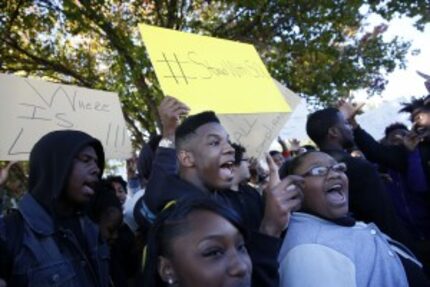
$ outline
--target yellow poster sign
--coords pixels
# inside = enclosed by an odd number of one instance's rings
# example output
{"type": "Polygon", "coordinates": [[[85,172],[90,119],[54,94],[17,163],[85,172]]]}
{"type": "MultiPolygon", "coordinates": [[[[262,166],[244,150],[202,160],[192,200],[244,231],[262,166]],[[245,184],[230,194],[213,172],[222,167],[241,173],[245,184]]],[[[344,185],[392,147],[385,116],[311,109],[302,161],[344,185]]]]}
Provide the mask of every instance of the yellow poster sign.
{"type": "Polygon", "coordinates": [[[141,24],[139,28],[149,56],[164,94],[173,96],[187,104],[191,109],[192,114],[207,110],[212,110],[220,114],[266,113],[281,112],[289,112],[290,108],[276,86],[255,49],[252,45],[182,32],[141,24]]]}

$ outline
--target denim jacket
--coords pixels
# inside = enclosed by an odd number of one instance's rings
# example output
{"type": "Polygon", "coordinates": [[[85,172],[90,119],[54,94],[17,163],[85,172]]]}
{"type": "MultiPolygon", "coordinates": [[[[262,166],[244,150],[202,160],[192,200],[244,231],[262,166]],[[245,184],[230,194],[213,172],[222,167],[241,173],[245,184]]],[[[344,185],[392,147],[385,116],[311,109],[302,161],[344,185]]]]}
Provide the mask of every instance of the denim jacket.
{"type": "Polygon", "coordinates": [[[19,211],[23,218],[24,230],[21,245],[18,254],[14,256],[12,272],[9,283],[10,286],[48,287],[53,286],[75,287],[98,286],[102,287],[109,286],[109,249],[107,245],[99,241],[99,231],[96,225],[83,215],[80,219],[81,226],[84,235],[89,256],[83,251],[74,234],[69,230],[60,228],[55,231],[53,219],[41,206],[29,192],[22,199],[19,204],[19,211]]]}

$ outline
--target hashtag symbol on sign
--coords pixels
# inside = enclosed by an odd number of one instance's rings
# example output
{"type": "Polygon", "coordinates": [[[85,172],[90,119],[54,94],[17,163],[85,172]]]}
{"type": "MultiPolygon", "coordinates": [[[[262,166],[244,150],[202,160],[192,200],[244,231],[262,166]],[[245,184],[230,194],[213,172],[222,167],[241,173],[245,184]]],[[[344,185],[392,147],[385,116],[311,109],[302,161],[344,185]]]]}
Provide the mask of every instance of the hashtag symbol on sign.
{"type": "Polygon", "coordinates": [[[162,53],[163,57],[163,59],[156,61],[162,63],[166,63],[167,66],[170,72],[170,74],[163,77],[168,78],[172,78],[177,82],[175,83],[179,84],[179,80],[182,79],[184,80],[186,84],[189,84],[189,80],[193,78],[185,75],[182,65],[188,63],[185,61],[180,61],[175,53],[173,53],[173,59],[169,60],[165,53],[162,53]]]}

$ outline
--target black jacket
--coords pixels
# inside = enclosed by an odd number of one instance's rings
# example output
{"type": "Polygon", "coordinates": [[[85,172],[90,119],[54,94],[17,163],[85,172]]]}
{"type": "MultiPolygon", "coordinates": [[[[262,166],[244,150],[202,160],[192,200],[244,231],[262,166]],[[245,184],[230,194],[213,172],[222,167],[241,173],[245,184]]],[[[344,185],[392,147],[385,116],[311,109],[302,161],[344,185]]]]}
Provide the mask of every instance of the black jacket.
{"type": "MultiPolygon", "coordinates": [[[[378,142],[364,130],[360,127],[357,127],[354,131],[354,138],[357,145],[369,160],[387,168],[402,172],[406,171],[408,164],[409,152],[405,146],[389,146],[383,145],[378,142]]],[[[422,167],[426,174],[428,183],[430,183],[430,141],[424,141],[419,143],[418,147],[421,157],[422,167]]]]}
{"type": "Polygon", "coordinates": [[[389,195],[386,191],[377,169],[373,164],[363,159],[353,157],[344,151],[338,150],[326,150],[320,150],[330,155],[338,161],[343,162],[347,165],[347,175],[349,182],[349,209],[355,219],[369,223],[373,222],[385,233],[391,237],[413,249],[410,237],[395,212],[392,201],[389,195]]]}
{"type": "Polygon", "coordinates": [[[229,190],[221,192],[223,196],[222,199],[229,205],[238,212],[241,216],[247,229],[255,231],[258,231],[264,214],[264,202],[262,197],[256,189],[251,186],[247,184],[241,184],[238,191],[231,191],[229,190]]]}
{"type": "Polygon", "coordinates": [[[133,233],[127,224],[122,224],[118,232],[118,238],[111,247],[110,273],[111,275],[114,287],[127,287],[128,283],[127,282],[135,277],[139,271],[140,257],[136,243],[135,237],[133,233]]]}
{"type": "Polygon", "coordinates": [[[104,153],[101,143],[96,139],[82,132],[69,130],[51,132],[40,139],[33,148],[30,155],[29,191],[19,203],[19,211],[4,219],[0,219],[0,250],[4,250],[0,272],[0,276],[5,276],[10,286],[27,286],[30,280],[34,286],[46,286],[47,282],[57,283],[63,286],[107,286],[109,281],[108,272],[108,264],[109,254],[107,245],[101,241],[98,229],[84,214],[83,210],[66,217],[60,217],[53,208],[67,184],[75,156],[85,147],[89,145],[94,148],[98,156],[98,165],[101,171],[104,166],[104,153]]]}

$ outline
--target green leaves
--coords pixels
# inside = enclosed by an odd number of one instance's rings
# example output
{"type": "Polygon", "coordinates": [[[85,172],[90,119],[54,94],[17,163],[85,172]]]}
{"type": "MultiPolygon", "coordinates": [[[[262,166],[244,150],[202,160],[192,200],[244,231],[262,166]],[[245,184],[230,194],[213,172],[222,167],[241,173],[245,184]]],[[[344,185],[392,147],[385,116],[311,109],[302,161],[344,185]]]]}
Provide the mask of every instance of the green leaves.
{"type": "Polygon", "coordinates": [[[410,45],[397,38],[385,43],[382,36],[386,27],[382,25],[375,27],[374,32],[364,33],[362,25],[370,12],[378,13],[388,19],[400,14],[415,17],[417,29],[429,22],[428,4],[426,0],[394,1],[362,1],[356,0],[308,1],[302,0],[262,1],[246,0],[242,1],[130,0],[123,1],[115,0],[85,1],[81,0],[8,0],[0,5],[0,72],[16,73],[47,77],[54,81],[118,92],[135,147],[139,147],[150,132],[155,132],[157,124],[156,106],[162,94],[137,30],[137,23],[145,23],[229,39],[237,40],[254,44],[274,77],[286,84],[316,106],[327,105],[348,94],[351,89],[367,88],[371,94],[382,92],[385,84],[385,75],[397,67],[405,65],[404,59],[410,45]]]}

